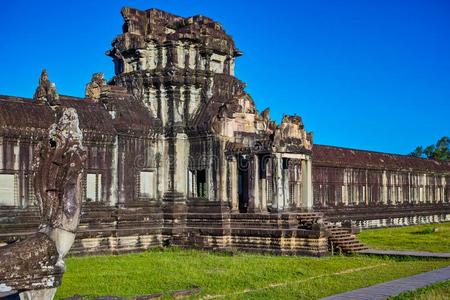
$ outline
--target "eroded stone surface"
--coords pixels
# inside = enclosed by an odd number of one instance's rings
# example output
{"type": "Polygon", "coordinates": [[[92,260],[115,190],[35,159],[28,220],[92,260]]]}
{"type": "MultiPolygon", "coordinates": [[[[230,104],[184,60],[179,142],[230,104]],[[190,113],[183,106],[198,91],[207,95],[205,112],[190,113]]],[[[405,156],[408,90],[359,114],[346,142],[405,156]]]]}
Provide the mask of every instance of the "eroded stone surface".
{"type": "Polygon", "coordinates": [[[60,120],[50,127],[47,139],[36,148],[34,163],[34,193],[39,203],[41,217],[39,231],[27,239],[0,248],[0,283],[3,291],[8,292],[8,288],[20,292],[25,299],[52,299],[61,280],[64,269],[63,258],[72,245],[75,237],[75,232],[79,223],[81,208],[81,181],[85,158],[85,151],[82,144],[82,134],[79,128],[78,115],[73,108],[63,109],[60,120]]]}

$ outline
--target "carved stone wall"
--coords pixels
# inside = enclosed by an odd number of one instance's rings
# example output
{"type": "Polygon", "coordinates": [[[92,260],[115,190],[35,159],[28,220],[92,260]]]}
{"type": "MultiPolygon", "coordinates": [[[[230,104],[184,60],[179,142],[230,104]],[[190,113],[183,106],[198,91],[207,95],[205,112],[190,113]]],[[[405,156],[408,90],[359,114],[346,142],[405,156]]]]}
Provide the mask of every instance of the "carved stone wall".
{"type": "Polygon", "coordinates": [[[316,210],[324,211],[336,221],[351,219],[358,222],[363,227],[386,226],[450,220],[450,162],[441,162],[398,155],[332,147],[328,146],[315,145],[313,151],[313,184],[314,206],[316,210]]]}

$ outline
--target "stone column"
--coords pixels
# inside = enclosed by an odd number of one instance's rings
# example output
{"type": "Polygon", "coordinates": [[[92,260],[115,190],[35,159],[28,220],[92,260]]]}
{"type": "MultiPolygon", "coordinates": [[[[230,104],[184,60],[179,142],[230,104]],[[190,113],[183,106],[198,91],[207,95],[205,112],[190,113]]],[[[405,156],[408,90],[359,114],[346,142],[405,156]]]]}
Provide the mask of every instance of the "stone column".
{"type": "Polygon", "coordinates": [[[423,181],[424,175],[423,175],[419,177],[419,201],[420,203],[424,202],[424,194],[423,187],[424,179],[423,181]]]}
{"type": "Polygon", "coordinates": [[[167,62],[169,66],[174,66],[178,65],[178,59],[177,46],[177,42],[172,41],[167,47],[167,62]]]}
{"type": "Polygon", "coordinates": [[[222,204],[227,202],[227,161],[225,153],[225,141],[220,141],[220,171],[220,181],[219,200],[222,204]]]}
{"type": "Polygon", "coordinates": [[[231,176],[230,180],[231,184],[231,211],[236,213],[239,209],[238,204],[238,183],[237,164],[237,160],[235,156],[234,155],[230,163],[231,167],[231,176]]]}
{"type": "Polygon", "coordinates": [[[295,190],[296,194],[295,195],[296,203],[296,207],[300,207],[302,204],[302,192],[303,194],[301,180],[299,180],[296,182],[296,186],[295,190]]]}
{"type": "Polygon", "coordinates": [[[260,163],[260,167],[264,169],[262,170],[264,173],[262,177],[261,179],[260,177],[260,193],[259,195],[260,199],[261,211],[263,212],[267,212],[267,185],[266,162],[265,160],[261,162],[260,163]]]}
{"type": "Polygon", "coordinates": [[[176,136],[175,145],[174,160],[175,158],[174,165],[174,183],[173,181],[174,191],[175,191],[183,195],[185,198],[187,194],[187,181],[186,183],[187,174],[189,151],[189,144],[188,139],[186,134],[182,133],[178,133],[176,136]]]}
{"type": "Polygon", "coordinates": [[[211,138],[208,137],[207,143],[208,159],[208,164],[206,172],[206,177],[207,195],[208,201],[215,201],[217,193],[215,193],[217,186],[214,186],[215,183],[217,185],[220,184],[216,179],[215,182],[213,176],[217,175],[213,172],[215,161],[214,163],[214,161],[215,157],[213,153],[214,144],[211,138]]]}
{"type": "Polygon", "coordinates": [[[388,204],[388,194],[387,179],[387,175],[386,171],[383,171],[382,176],[382,200],[383,204],[388,204]]]}
{"type": "Polygon", "coordinates": [[[251,160],[250,167],[250,176],[248,184],[249,184],[249,190],[250,194],[249,201],[249,212],[260,212],[261,210],[260,200],[259,195],[259,159],[257,155],[253,155],[252,162],[251,160]]]}
{"type": "Polygon", "coordinates": [[[312,166],[311,159],[306,159],[308,160],[302,161],[302,192],[303,194],[302,209],[311,210],[313,209],[312,180],[312,166]]]}
{"type": "Polygon", "coordinates": [[[275,205],[271,206],[278,212],[281,212],[284,208],[284,203],[283,182],[282,165],[282,161],[281,154],[277,153],[276,153],[273,158],[274,174],[273,178],[274,182],[274,199],[273,204],[275,205]]]}
{"type": "Polygon", "coordinates": [[[408,187],[407,185],[408,193],[408,200],[410,203],[414,203],[415,202],[413,197],[411,193],[411,179],[410,172],[408,172],[407,177],[407,183],[408,187]]]}
{"type": "Polygon", "coordinates": [[[109,204],[112,206],[116,205],[118,200],[118,136],[116,136],[114,140],[114,143],[112,147],[112,153],[111,170],[112,180],[111,178],[110,195],[109,204]]]}
{"type": "Polygon", "coordinates": [[[294,204],[296,208],[298,208],[302,206],[301,182],[303,177],[301,165],[296,164],[294,167],[294,173],[295,171],[294,177],[295,181],[294,190],[294,204]],[[300,171],[299,169],[300,167],[300,171]]]}
{"type": "Polygon", "coordinates": [[[168,156],[170,160],[168,168],[168,189],[164,195],[164,203],[162,207],[163,213],[164,224],[162,232],[164,238],[170,239],[172,243],[176,244],[184,234],[186,223],[187,214],[186,193],[187,183],[186,185],[189,144],[186,134],[182,133],[175,133],[174,135],[168,138],[168,156]]]}
{"type": "Polygon", "coordinates": [[[157,192],[156,196],[159,202],[162,199],[165,191],[166,178],[165,165],[163,157],[165,146],[165,140],[163,137],[159,137],[157,141],[157,148],[155,157],[157,168],[157,192]]]}
{"type": "Polygon", "coordinates": [[[282,159],[282,164],[283,184],[284,205],[284,209],[289,209],[290,207],[290,192],[289,185],[290,181],[289,174],[289,169],[287,165],[285,169],[283,158],[282,159]]]}
{"type": "Polygon", "coordinates": [[[126,201],[125,186],[125,151],[125,147],[124,142],[119,139],[118,142],[118,169],[117,171],[119,175],[118,182],[118,202],[120,206],[124,205],[126,201]]]}

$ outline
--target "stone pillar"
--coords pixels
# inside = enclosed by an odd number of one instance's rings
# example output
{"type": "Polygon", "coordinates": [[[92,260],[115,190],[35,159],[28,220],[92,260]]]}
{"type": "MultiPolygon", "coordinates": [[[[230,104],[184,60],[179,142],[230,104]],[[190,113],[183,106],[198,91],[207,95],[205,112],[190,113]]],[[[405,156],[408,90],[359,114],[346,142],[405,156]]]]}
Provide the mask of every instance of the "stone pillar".
{"type": "Polygon", "coordinates": [[[213,172],[213,170],[217,172],[217,170],[214,170],[215,164],[214,158],[215,158],[213,151],[214,145],[214,144],[211,138],[208,138],[207,142],[208,160],[208,164],[206,172],[207,197],[209,201],[215,201],[216,199],[216,195],[215,191],[217,187],[213,185],[216,184],[221,184],[216,180],[214,180],[213,176],[217,175],[213,172]]]}
{"type": "Polygon", "coordinates": [[[255,205],[255,209],[256,208],[258,212],[261,212],[261,208],[260,189],[260,163],[258,155],[254,155],[254,171],[255,177],[254,175],[255,180],[254,187],[254,196],[255,202],[254,200],[255,205]]]}
{"type": "Polygon", "coordinates": [[[186,181],[187,175],[189,151],[189,144],[188,139],[186,134],[182,133],[178,133],[175,140],[174,165],[174,183],[173,181],[174,190],[186,197],[187,193],[187,183],[186,181]]]}
{"type": "Polygon", "coordinates": [[[284,205],[283,182],[282,165],[282,161],[281,154],[277,153],[276,153],[273,158],[274,174],[273,178],[274,182],[274,199],[272,207],[275,211],[280,212],[284,209],[284,205]]]}
{"type": "MultiPolygon", "coordinates": [[[[342,170],[342,178],[343,178],[342,182],[341,191],[342,203],[346,206],[350,205],[349,204],[348,197],[348,192],[347,188],[348,186],[347,173],[345,168],[343,169],[342,170]]],[[[306,165],[306,162],[305,163],[306,165]]]]}
{"type": "Polygon", "coordinates": [[[170,160],[168,170],[168,189],[164,195],[164,203],[162,207],[163,213],[164,224],[162,232],[164,241],[166,243],[171,243],[176,245],[182,242],[186,225],[187,211],[186,199],[187,191],[186,193],[187,185],[186,181],[187,175],[187,169],[189,150],[189,143],[186,134],[182,133],[177,133],[168,139],[168,156],[170,160]]]}
{"type": "Polygon", "coordinates": [[[13,157],[14,161],[13,168],[16,172],[17,171],[19,170],[20,152],[20,141],[17,141],[13,143],[13,157]]]}
{"type": "Polygon", "coordinates": [[[119,205],[124,205],[126,201],[125,188],[125,151],[125,147],[124,143],[119,140],[118,149],[118,174],[120,175],[118,181],[118,201],[119,205]]]}
{"type": "Polygon", "coordinates": [[[254,204],[254,192],[255,184],[254,163],[254,158],[249,155],[248,157],[247,174],[247,185],[248,201],[247,212],[253,212],[255,207],[254,204]]]}
{"type": "Polygon", "coordinates": [[[311,159],[306,159],[308,160],[302,161],[302,175],[303,173],[302,180],[302,190],[303,194],[302,209],[308,210],[312,210],[313,208],[312,182],[312,166],[311,159]]]}
{"type": "Polygon", "coordinates": [[[220,182],[219,189],[220,187],[219,194],[219,201],[222,203],[226,203],[228,199],[227,198],[227,161],[225,153],[225,141],[220,141],[220,162],[219,168],[220,166],[220,182]]]}
{"type": "Polygon", "coordinates": [[[176,41],[172,41],[167,47],[167,62],[169,66],[174,66],[178,65],[178,58],[177,47],[177,43],[176,41]]]}
{"type": "Polygon", "coordinates": [[[157,109],[157,115],[158,117],[161,121],[163,126],[167,126],[165,125],[167,124],[169,119],[167,105],[168,98],[167,97],[167,92],[165,86],[161,84],[156,84],[156,89],[157,109]]]}
{"type": "Polygon", "coordinates": [[[259,159],[257,155],[253,155],[253,157],[250,164],[250,176],[248,184],[249,184],[249,212],[261,212],[261,208],[259,194],[259,159]]]}
{"type": "Polygon", "coordinates": [[[267,163],[266,156],[262,156],[262,160],[259,161],[260,174],[263,174],[259,181],[259,196],[261,200],[261,211],[263,212],[267,212],[267,163]]]}
{"type": "Polygon", "coordinates": [[[231,186],[231,211],[236,213],[239,209],[238,196],[238,183],[237,164],[237,160],[235,156],[233,156],[231,162],[230,160],[231,170],[231,176],[230,180],[231,186]]]}
{"type": "Polygon", "coordinates": [[[407,185],[408,193],[408,201],[411,203],[415,203],[413,196],[411,192],[411,175],[409,171],[407,174],[407,183],[408,187],[407,185]]]}
{"type": "Polygon", "coordinates": [[[298,208],[302,207],[302,194],[301,189],[302,173],[303,171],[300,163],[300,166],[296,163],[294,167],[294,178],[295,182],[294,183],[294,187],[293,192],[294,190],[294,195],[293,200],[294,198],[294,204],[296,208],[298,208]],[[300,167],[300,171],[299,169],[300,167]]]}
{"type": "Polygon", "coordinates": [[[388,204],[388,194],[387,179],[387,175],[386,171],[383,171],[382,176],[382,203],[384,204],[388,204]]]}
{"type": "Polygon", "coordinates": [[[302,203],[302,192],[303,194],[301,181],[300,179],[296,182],[295,187],[295,195],[296,207],[301,207],[302,203]]]}
{"type": "Polygon", "coordinates": [[[118,200],[118,136],[116,136],[114,142],[112,150],[111,172],[112,177],[111,181],[110,194],[109,204],[112,206],[116,205],[118,200]]]}
{"type": "Polygon", "coordinates": [[[423,175],[419,177],[419,201],[420,203],[424,202],[424,198],[423,183],[423,175]]]}
{"type": "Polygon", "coordinates": [[[160,137],[157,141],[157,145],[155,157],[157,169],[157,177],[156,181],[157,191],[156,197],[160,202],[163,197],[165,190],[166,177],[164,159],[163,160],[162,155],[164,152],[165,146],[165,142],[164,138],[160,137]]]}
{"type": "Polygon", "coordinates": [[[289,170],[288,166],[284,166],[284,162],[282,157],[282,162],[283,166],[282,170],[283,178],[283,191],[284,205],[283,205],[285,210],[290,208],[290,199],[289,180],[289,170]]]}

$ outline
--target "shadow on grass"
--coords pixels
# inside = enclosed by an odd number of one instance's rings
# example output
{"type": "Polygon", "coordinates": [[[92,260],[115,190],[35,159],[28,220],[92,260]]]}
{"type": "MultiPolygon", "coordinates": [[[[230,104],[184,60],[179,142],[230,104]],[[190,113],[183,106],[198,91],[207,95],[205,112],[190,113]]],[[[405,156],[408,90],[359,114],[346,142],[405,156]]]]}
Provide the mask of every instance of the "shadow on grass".
{"type": "Polygon", "coordinates": [[[428,227],[421,230],[412,232],[411,232],[412,234],[423,235],[428,234],[432,234],[438,232],[438,228],[434,227],[428,227]]]}

